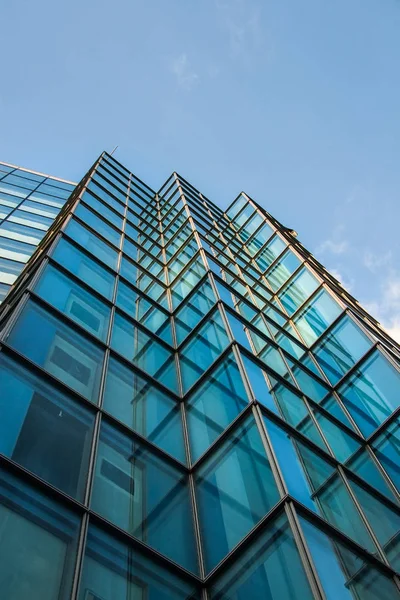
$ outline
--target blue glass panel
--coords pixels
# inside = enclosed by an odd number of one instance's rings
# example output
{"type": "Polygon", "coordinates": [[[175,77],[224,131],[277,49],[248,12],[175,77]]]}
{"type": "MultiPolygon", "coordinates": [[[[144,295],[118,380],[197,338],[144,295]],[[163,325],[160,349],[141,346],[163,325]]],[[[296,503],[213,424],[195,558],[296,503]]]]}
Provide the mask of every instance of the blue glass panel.
{"type": "Polygon", "coordinates": [[[187,401],[187,419],[189,431],[189,437],[193,462],[200,456],[247,405],[248,401],[238,367],[233,357],[229,357],[222,362],[206,381],[187,401]]]}
{"type": "Polygon", "coordinates": [[[82,500],[85,488],[94,420],[94,415],[85,408],[29,372],[16,362],[0,354],[0,378],[2,383],[0,389],[0,451],[13,460],[71,496],[82,500]]]}
{"type": "Polygon", "coordinates": [[[96,463],[92,497],[92,508],[110,521],[191,571],[197,571],[197,561],[194,537],[191,506],[186,476],[153,454],[134,438],[121,433],[103,421],[101,429],[96,463]]]}
{"type": "Polygon", "coordinates": [[[313,596],[303,567],[300,558],[294,538],[286,518],[283,515],[268,525],[256,541],[221,578],[214,587],[211,596],[213,600],[301,600],[312,600],[313,596]]]}
{"type": "Polygon", "coordinates": [[[97,402],[103,359],[103,352],[95,345],[40,307],[29,299],[7,339],[9,344],[24,355],[91,401],[97,402]]]}
{"type": "Polygon", "coordinates": [[[282,304],[290,316],[291,315],[311,296],[311,294],[315,291],[319,284],[318,280],[311,274],[306,267],[303,267],[286,288],[281,293],[279,297],[282,304]]]}
{"type": "Polygon", "coordinates": [[[119,248],[120,242],[121,233],[112,227],[105,221],[99,217],[93,212],[85,207],[83,204],[79,204],[76,209],[74,214],[82,220],[86,224],[113,244],[119,248]]]}
{"type": "Polygon", "coordinates": [[[186,461],[184,448],[180,406],[165,394],[161,392],[151,383],[115,359],[111,357],[108,366],[103,403],[103,408],[126,425],[139,433],[184,463],[186,461]]]}
{"type": "Polygon", "coordinates": [[[65,229],[66,233],[86,250],[110,267],[116,269],[118,257],[117,252],[111,247],[75,220],[71,219],[68,223],[65,229]]]}
{"type": "Polygon", "coordinates": [[[400,489],[400,423],[397,419],[393,424],[388,427],[377,439],[373,446],[373,448],[378,459],[397,488],[400,489]]]}
{"type": "Polygon", "coordinates": [[[112,298],[114,286],[114,278],[113,274],[106,270],[99,264],[81,252],[64,238],[61,238],[56,247],[52,255],[53,259],[88,285],[108,299],[112,298]]]}
{"type": "Polygon", "coordinates": [[[152,562],[130,544],[125,544],[99,528],[90,525],[88,533],[87,544],[84,560],[79,596],[79,600],[197,600],[199,597],[191,584],[187,583],[168,571],[158,563],[152,562]]]}
{"type": "Polygon", "coordinates": [[[199,513],[202,530],[206,567],[208,572],[241,540],[272,507],[280,499],[268,460],[254,420],[249,420],[246,425],[238,427],[232,437],[212,455],[196,474],[196,483],[199,513]]]}
{"type": "Polygon", "coordinates": [[[329,293],[323,289],[300,313],[296,318],[294,322],[307,345],[310,345],[320,336],[342,311],[342,309],[329,293]]]}
{"type": "Polygon", "coordinates": [[[363,363],[343,386],[339,390],[340,397],[362,432],[366,436],[370,435],[400,404],[399,390],[400,386],[400,374],[379,351],[375,351],[368,360],[363,363]]]}
{"type": "Polygon", "coordinates": [[[110,308],[57,269],[50,264],[45,269],[39,281],[35,287],[35,292],[85,329],[97,337],[105,341],[107,335],[110,312],[110,308]]]}
{"type": "Polygon", "coordinates": [[[315,350],[315,356],[331,383],[336,384],[339,380],[361,357],[368,350],[372,343],[360,329],[348,316],[344,316],[334,328],[320,341],[315,350]]]}
{"type": "Polygon", "coordinates": [[[0,546],[0,577],[1,595],[4,600],[70,600],[71,597],[79,523],[77,516],[71,511],[53,500],[50,495],[46,495],[29,486],[22,480],[4,471],[0,471],[0,521],[1,525],[0,546]]]}
{"type": "Polygon", "coordinates": [[[335,539],[329,537],[303,517],[299,519],[315,566],[327,600],[399,600],[400,592],[392,580],[369,563],[362,557],[357,555],[335,539]]]}

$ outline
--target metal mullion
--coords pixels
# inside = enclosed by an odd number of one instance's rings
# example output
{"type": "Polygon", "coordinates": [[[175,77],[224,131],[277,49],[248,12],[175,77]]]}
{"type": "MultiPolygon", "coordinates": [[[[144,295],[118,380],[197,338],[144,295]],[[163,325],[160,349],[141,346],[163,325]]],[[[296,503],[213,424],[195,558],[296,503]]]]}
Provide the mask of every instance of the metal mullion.
{"type": "Polygon", "coordinates": [[[357,542],[322,517],[317,513],[312,511],[293,496],[289,495],[288,499],[294,506],[297,512],[301,514],[303,518],[312,523],[317,529],[321,530],[329,537],[330,541],[335,541],[342,544],[352,552],[360,556],[370,563],[376,568],[392,578],[396,573],[391,567],[372,554],[357,542]]]}
{"type": "Polygon", "coordinates": [[[285,497],[276,503],[268,512],[234,547],[207,575],[205,578],[204,583],[209,588],[224,574],[251,545],[262,534],[263,530],[267,528],[269,523],[274,522],[283,512],[286,499],[285,497]]]}
{"type": "Polygon", "coordinates": [[[183,400],[187,400],[188,397],[203,384],[209,374],[221,363],[228,357],[232,349],[232,341],[211,364],[207,368],[200,376],[192,385],[183,395],[183,400]]]}
{"type": "Polygon", "coordinates": [[[187,345],[192,340],[202,327],[210,321],[218,310],[218,306],[219,300],[216,301],[201,318],[176,348],[176,351],[180,353],[182,351],[183,347],[187,345]]]}
{"type": "Polygon", "coordinates": [[[154,562],[162,565],[164,569],[172,571],[178,577],[195,586],[200,586],[203,582],[201,578],[172,560],[152,547],[105,518],[100,513],[89,511],[90,521],[96,525],[107,531],[114,537],[124,542],[124,544],[139,550],[139,553],[154,562]]]}
{"type": "Polygon", "coordinates": [[[74,571],[72,579],[71,592],[71,600],[78,600],[78,594],[80,586],[82,572],[85,553],[89,518],[89,514],[86,512],[84,512],[81,518],[80,527],[77,546],[76,551],[75,564],[74,571]]]}
{"type": "MultiPolygon", "coordinates": [[[[7,184],[20,189],[23,190],[27,189],[29,192],[26,196],[26,197],[21,199],[19,203],[15,206],[5,218],[1,219],[0,218],[0,223],[1,225],[4,221],[9,220],[10,216],[12,216],[26,200],[28,200],[31,195],[31,194],[35,193],[38,189],[44,182],[39,182],[41,183],[37,183],[36,187],[31,190],[15,184],[7,184]]],[[[11,173],[9,173],[4,176],[6,176],[11,173]]]]}
{"type": "Polygon", "coordinates": [[[290,502],[285,503],[285,509],[286,517],[288,521],[299,556],[314,598],[318,600],[326,600],[326,596],[310,552],[298,518],[293,503],[289,501],[290,502]]]}
{"type": "MultiPolygon", "coordinates": [[[[131,316],[126,313],[121,311],[119,307],[115,306],[115,312],[120,315],[133,325],[133,326],[147,335],[154,341],[158,343],[162,346],[167,350],[171,352],[175,350],[171,345],[149,329],[134,317],[131,316]]],[[[119,352],[115,348],[114,351],[119,352]]]]}
{"type": "Polygon", "coordinates": [[[352,375],[356,370],[360,368],[363,364],[373,353],[379,346],[379,342],[374,342],[368,349],[352,366],[334,385],[330,384],[332,388],[335,392],[338,392],[338,388],[342,386],[352,375]]]}
{"type": "MultiPolygon", "coordinates": [[[[94,191],[85,184],[85,192],[94,197],[94,199],[103,204],[117,216],[121,217],[124,211],[122,213],[118,212],[116,208],[110,203],[110,204],[104,199],[94,191]]],[[[94,183],[103,190],[105,194],[111,196],[113,201],[121,206],[124,210],[126,205],[120,200],[120,199],[113,195],[111,191],[101,185],[102,184],[98,180],[91,177],[89,183],[94,183]]],[[[93,175],[99,175],[98,170],[93,175]]],[[[122,195],[123,192],[119,190],[122,195]]]]}
{"type": "MultiPolygon", "coordinates": [[[[277,342],[273,339],[269,338],[262,332],[258,330],[254,331],[256,327],[248,322],[240,313],[237,313],[232,315],[234,317],[242,323],[244,327],[246,327],[251,331],[260,337],[265,341],[266,345],[268,344],[278,350],[282,356],[287,367],[289,373],[292,374],[292,368],[287,364],[287,360],[290,360],[292,362],[302,370],[308,374],[312,374],[313,378],[318,380],[317,376],[310,370],[296,359],[296,358],[292,356],[285,350],[281,348],[277,342]]],[[[234,312],[232,308],[228,306],[221,300],[219,300],[228,312],[232,314],[234,312]]],[[[253,355],[260,359],[259,354],[265,350],[265,346],[260,352],[253,355]]],[[[294,381],[298,382],[294,376],[294,381]]],[[[322,380],[321,378],[321,383],[326,383],[322,380]]]]}
{"type": "Polygon", "coordinates": [[[252,413],[252,403],[249,402],[240,412],[214,440],[206,449],[190,466],[189,471],[192,473],[196,473],[221,446],[227,441],[239,426],[243,424],[252,413]]]}
{"type": "Polygon", "coordinates": [[[364,445],[345,461],[347,462],[341,464],[346,474],[363,483],[367,483],[367,488],[375,491],[373,495],[378,495],[379,501],[385,500],[384,504],[387,504],[394,508],[398,513],[400,509],[400,493],[378,458],[375,454],[373,448],[365,441],[364,445]],[[384,481],[398,502],[397,504],[378,490],[373,485],[368,483],[348,466],[348,464],[355,454],[363,452],[365,451],[368,455],[370,459],[374,464],[376,468],[379,472],[384,481]]]}
{"type": "Polygon", "coordinates": [[[367,531],[375,546],[382,560],[386,565],[390,567],[390,564],[387,558],[378,539],[373,530],[360,504],[347,479],[345,472],[343,470],[342,465],[338,465],[337,469],[340,476],[344,484],[346,489],[352,500],[367,531]]]}
{"type": "MultiPolygon", "coordinates": [[[[183,299],[175,309],[173,309],[171,315],[175,318],[177,317],[177,313],[186,305],[188,304],[200,289],[205,282],[208,281],[208,273],[207,271],[190,291],[188,295],[183,299]]],[[[217,302],[217,298],[216,296],[213,307],[217,302]]],[[[204,314],[206,314],[210,311],[206,311],[208,312],[204,314]]]]}

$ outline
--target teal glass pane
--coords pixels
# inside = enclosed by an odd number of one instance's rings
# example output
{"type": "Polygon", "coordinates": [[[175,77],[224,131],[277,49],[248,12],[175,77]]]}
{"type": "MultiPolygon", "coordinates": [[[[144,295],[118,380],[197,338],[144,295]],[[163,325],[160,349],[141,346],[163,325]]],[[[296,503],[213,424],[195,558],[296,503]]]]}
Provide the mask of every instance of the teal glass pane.
{"type": "MultiPolygon", "coordinates": [[[[290,250],[288,250],[271,269],[265,276],[269,284],[274,291],[277,291],[291,276],[301,263],[297,256],[290,250]]],[[[304,277],[298,281],[297,285],[302,292],[304,292],[302,285],[304,286],[305,277],[304,277]]],[[[292,288],[291,293],[297,292],[296,288],[292,288]]],[[[286,309],[286,306],[284,302],[283,303],[286,309]]]]}
{"type": "Polygon", "coordinates": [[[111,357],[108,364],[103,403],[103,408],[116,418],[132,429],[145,437],[182,462],[186,461],[184,448],[180,406],[151,383],[115,359],[111,357]]]}
{"type": "Polygon", "coordinates": [[[211,599],[216,600],[254,600],[258,599],[277,600],[312,600],[313,596],[302,564],[292,532],[286,518],[282,515],[267,526],[255,543],[249,548],[217,582],[211,592],[211,599]]]}
{"type": "Polygon", "coordinates": [[[103,302],[99,300],[92,294],[83,288],[50,264],[48,264],[35,288],[35,292],[44,299],[89,332],[99,338],[105,341],[107,336],[110,314],[110,308],[103,302]]]}
{"type": "Polygon", "coordinates": [[[199,256],[192,265],[179,276],[171,288],[172,300],[174,310],[178,307],[180,303],[190,292],[200,280],[206,272],[205,267],[200,257],[199,256]]]}
{"type": "Polygon", "coordinates": [[[274,413],[278,414],[277,407],[272,394],[271,394],[267,376],[265,372],[246,355],[241,354],[241,356],[251,388],[254,398],[274,413]]]}
{"type": "Polygon", "coordinates": [[[207,381],[187,400],[187,419],[192,460],[197,460],[203,453],[247,405],[248,400],[237,364],[233,357],[227,357],[207,379],[207,381]]]}
{"type": "Polygon", "coordinates": [[[378,467],[375,463],[367,449],[366,449],[352,457],[345,465],[370,485],[394,502],[398,503],[397,499],[394,495],[378,467]]]}
{"type": "Polygon", "coordinates": [[[54,251],[52,257],[57,262],[96,291],[108,299],[112,299],[115,277],[98,263],[80,251],[74,246],[68,242],[65,238],[61,238],[54,251]]]}
{"type": "Polygon", "coordinates": [[[342,309],[329,293],[323,289],[317,295],[299,314],[295,319],[294,322],[306,344],[310,346],[320,336],[342,311],[342,309]]]}
{"type": "Polygon", "coordinates": [[[195,474],[198,505],[207,572],[214,568],[219,561],[236,545],[279,500],[279,496],[268,460],[257,428],[253,420],[249,420],[246,424],[238,427],[232,437],[219,448],[195,474]]]}
{"type": "Polygon", "coordinates": [[[362,357],[370,347],[372,343],[360,329],[348,316],[344,316],[334,328],[320,341],[315,350],[314,354],[318,362],[332,384],[336,384],[347,371],[362,357]]]}
{"type": "Polygon", "coordinates": [[[79,600],[194,600],[199,598],[193,586],[167,570],[158,563],[151,562],[150,559],[140,554],[138,550],[130,544],[126,544],[97,527],[90,525],[88,531],[87,542],[80,585],[79,600]]]}
{"type": "Polygon", "coordinates": [[[379,351],[375,351],[356,371],[339,390],[339,394],[344,404],[362,432],[366,436],[370,435],[400,404],[399,388],[400,384],[400,374],[379,351]]]}
{"type": "Polygon", "coordinates": [[[182,342],[207,312],[214,306],[216,299],[209,281],[207,279],[190,299],[177,312],[174,319],[176,336],[178,345],[182,342]]]}
{"type": "Polygon", "coordinates": [[[0,353],[0,377],[1,381],[0,392],[0,452],[67,494],[82,501],[86,484],[90,447],[93,433],[94,415],[83,405],[76,402],[55,388],[32,374],[17,363],[0,353]]]}
{"type": "Polygon", "coordinates": [[[336,540],[330,537],[313,525],[307,520],[301,517],[300,522],[310,552],[327,600],[396,600],[400,599],[400,593],[393,580],[366,561],[364,557],[359,556],[336,540]]]}
{"type": "Polygon", "coordinates": [[[399,420],[396,420],[381,434],[373,444],[373,449],[378,459],[396,487],[400,490],[400,424],[399,420]]]}
{"type": "Polygon", "coordinates": [[[172,345],[172,335],[170,318],[169,314],[161,310],[154,304],[145,298],[134,289],[120,280],[118,284],[118,288],[116,301],[116,305],[123,310],[132,318],[139,322],[152,332],[171,345],[172,345]]]}
{"type": "Polygon", "coordinates": [[[315,418],[321,429],[323,434],[335,456],[340,462],[344,462],[360,448],[360,443],[346,431],[316,409],[313,410],[315,418]]]}
{"type": "Polygon", "coordinates": [[[326,395],[329,391],[327,386],[322,383],[322,381],[313,376],[302,368],[300,365],[293,363],[287,359],[288,363],[300,389],[306,396],[319,403],[326,395]]]}
{"type": "Polygon", "coordinates": [[[273,395],[280,411],[281,416],[291,425],[321,448],[326,450],[325,444],[302,398],[284,385],[279,384],[274,387],[273,395]]]}
{"type": "Polygon", "coordinates": [[[142,330],[136,327],[133,322],[116,313],[114,319],[111,341],[111,347],[141,369],[162,382],[165,385],[177,393],[177,385],[175,364],[173,353],[163,346],[142,330]]]}
{"type": "Polygon", "coordinates": [[[248,202],[246,198],[242,195],[241,194],[238,198],[227,212],[226,214],[229,219],[233,219],[245,205],[248,202]]]}
{"type": "Polygon", "coordinates": [[[30,299],[25,306],[8,337],[8,342],[12,347],[78,392],[93,402],[97,402],[104,353],[95,345],[40,307],[30,299]]]}
{"type": "Polygon", "coordinates": [[[82,196],[82,201],[89,206],[105,219],[120,230],[122,229],[123,221],[122,216],[116,213],[103,203],[99,201],[93,196],[89,192],[85,192],[82,196]]]}
{"type": "Polygon", "coordinates": [[[48,494],[42,494],[36,489],[29,486],[22,480],[5,471],[0,471],[0,521],[1,525],[0,544],[0,583],[1,595],[4,600],[18,600],[28,598],[32,600],[70,600],[72,591],[72,582],[75,568],[78,532],[80,523],[76,514],[57,502],[48,494]]]}
{"type": "Polygon", "coordinates": [[[76,209],[74,214],[82,220],[82,221],[107,240],[119,248],[120,243],[121,233],[112,227],[105,221],[99,217],[93,212],[85,207],[83,204],[79,204],[76,209]]]}
{"type": "Polygon", "coordinates": [[[92,232],[82,225],[79,222],[72,218],[68,223],[65,229],[65,233],[69,236],[86,250],[92,254],[98,259],[113,269],[116,269],[118,257],[118,254],[115,249],[108,245],[92,232]]]}
{"type": "Polygon", "coordinates": [[[400,571],[400,512],[391,508],[358,484],[350,480],[350,485],[376,537],[387,557],[391,565],[396,571],[400,571]]]}
{"type": "Polygon", "coordinates": [[[257,256],[255,260],[257,264],[262,271],[265,271],[279,255],[283,252],[286,247],[286,245],[280,237],[275,236],[262,250],[257,256]]]}
{"type": "Polygon", "coordinates": [[[279,298],[283,306],[289,315],[293,314],[311,295],[315,291],[319,284],[318,280],[311,274],[306,267],[303,267],[286,288],[280,293],[279,298]]]}
{"type": "Polygon", "coordinates": [[[235,216],[232,223],[233,227],[237,230],[241,228],[244,224],[251,216],[254,212],[254,208],[249,204],[247,204],[243,210],[235,216]]]}
{"type": "Polygon", "coordinates": [[[185,393],[214,361],[221,353],[229,343],[229,339],[219,311],[216,311],[192,338],[186,343],[181,352],[180,357],[181,374],[184,392],[185,393]]]}
{"type": "Polygon", "coordinates": [[[101,428],[96,462],[91,505],[92,509],[119,527],[191,571],[197,572],[197,563],[190,498],[186,476],[153,454],[133,438],[120,432],[103,421],[101,428]]]}
{"type": "MultiPolygon", "coordinates": [[[[304,446],[298,444],[295,438],[289,434],[283,429],[265,417],[264,421],[271,444],[289,493],[307,507],[315,512],[319,512],[318,507],[312,498],[313,490],[310,485],[308,477],[308,471],[303,465],[308,463],[302,463],[302,448],[305,454],[304,446]]],[[[318,468],[318,462],[315,462],[315,468],[318,468]]]]}

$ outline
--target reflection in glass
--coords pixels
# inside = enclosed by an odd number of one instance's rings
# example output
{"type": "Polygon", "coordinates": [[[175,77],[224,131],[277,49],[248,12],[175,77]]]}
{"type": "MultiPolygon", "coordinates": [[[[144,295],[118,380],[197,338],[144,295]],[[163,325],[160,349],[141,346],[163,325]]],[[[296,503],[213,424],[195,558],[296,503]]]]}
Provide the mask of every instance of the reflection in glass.
{"type": "Polygon", "coordinates": [[[209,572],[236,545],[279,500],[279,495],[261,439],[254,421],[251,419],[244,425],[239,426],[232,435],[200,468],[196,475],[196,483],[199,513],[203,539],[206,567],[209,572]]]}
{"type": "Polygon", "coordinates": [[[92,508],[113,523],[191,571],[197,571],[197,562],[194,539],[191,509],[186,476],[153,454],[133,437],[123,434],[103,421],[100,434],[92,496],[92,508]]]}

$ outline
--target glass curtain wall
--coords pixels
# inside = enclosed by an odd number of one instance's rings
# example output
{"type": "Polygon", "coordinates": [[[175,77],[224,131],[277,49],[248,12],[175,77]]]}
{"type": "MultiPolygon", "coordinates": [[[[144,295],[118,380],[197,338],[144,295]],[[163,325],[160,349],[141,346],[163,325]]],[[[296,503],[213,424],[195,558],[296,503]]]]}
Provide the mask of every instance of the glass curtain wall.
{"type": "Polygon", "coordinates": [[[244,193],[224,212],[175,172],[157,193],[105,152],[67,200],[61,219],[53,226],[2,306],[0,369],[0,586],[8,599],[148,600],[201,598],[290,600],[294,599],[363,600],[400,598],[399,425],[399,347],[302,246],[293,231],[283,226],[244,193]]]}

